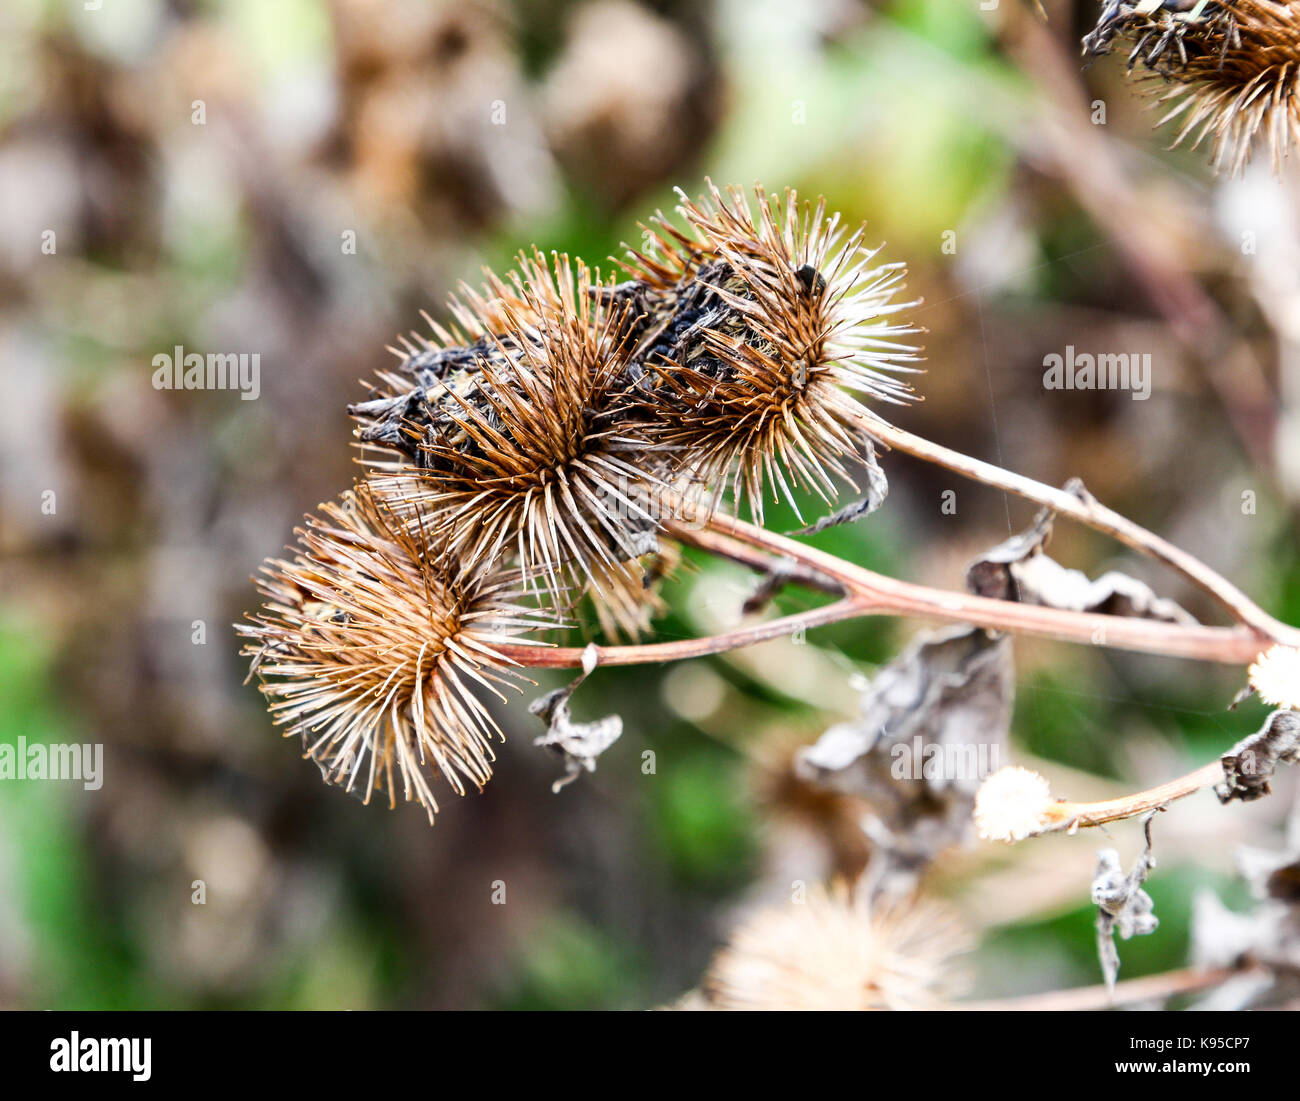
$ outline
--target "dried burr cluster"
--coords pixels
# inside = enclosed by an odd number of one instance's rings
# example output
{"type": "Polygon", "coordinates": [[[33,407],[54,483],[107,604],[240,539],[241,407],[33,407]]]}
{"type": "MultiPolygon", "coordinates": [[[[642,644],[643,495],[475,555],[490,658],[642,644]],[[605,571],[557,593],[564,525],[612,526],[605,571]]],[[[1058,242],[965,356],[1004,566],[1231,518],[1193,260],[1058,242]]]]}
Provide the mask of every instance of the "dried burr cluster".
{"type": "Polygon", "coordinates": [[[1161,91],[1158,98],[1170,107],[1159,123],[1178,120],[1179,128],[1173,144],[1212,142],[1215,165],[1237,173],[1246,163],[1257,140],[1268,146],[1276,170],[1300,134],[1300,11],[1295,3],[1272,0],[1105,0],[1097,27],[1084,40],[1084,54],[1094,56],[1111,52],[1120,41],[1129,49],[1128,68],[1140,67],[1161,91]]]}
{"type": "Polygon", "coordinates": [[[497,728],[480,697],[519,677],[502,644],[565,624],[578,601],[589,595],[607,632],[636,636],[646,630],[654,604],[652,580],[673,548],[665,530],[673,517],[744,505],[759,523],[767,492],[794,502],[796,490],[811,490],[828,504],[871,450],[857,397],[902,404],[912,392],[899,375],[918,369],[911,327],[897,319],[904,267],[877,263],[860,229],[849,229],[819,203],[710,186],[704,199],[679,205],[684,225],[656,216],[623,262],[621,283],[565,256],[521,255],[517,269],[453,300],[451,323],[402,342],[397,365],[380,373],[367,400],[352,406],[366,477],[298,531],[292,558],[267,562],[258,583],[267,604],[240,629],[276,722],[298,736],[327,779],[368,799],[377,791],[437,810],[432,782],[440,777],[458,794],[489,779],[497,728]]]}

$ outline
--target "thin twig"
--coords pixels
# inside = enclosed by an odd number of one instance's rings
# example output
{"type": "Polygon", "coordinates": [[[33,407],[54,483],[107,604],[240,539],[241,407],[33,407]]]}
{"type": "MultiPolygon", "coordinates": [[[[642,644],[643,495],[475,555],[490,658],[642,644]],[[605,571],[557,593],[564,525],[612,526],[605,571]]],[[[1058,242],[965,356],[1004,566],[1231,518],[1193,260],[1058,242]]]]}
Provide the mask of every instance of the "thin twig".
{"type": "Polygon", "coordinates": [[[1041,832],[1050,832],[1055,830],[1094,827],[1140,815],[1166,806],[1171,802],[1190,795],[1224,780],[1223,764],[1217,760],[1190,773],[1147,790],[1108,800],[1086,803],[1063,801],[1052,804],[1045,814],[1046,826],[1041,832]]]}
{"type": "Polygon", "coordinates": [[[1216,969],[1199,969],[1191,968],[1117,982],[1112,993],[1105,984],[977,1002],[957,1003],[947,1008],[958,1011],[1001,1012],[1048,1012],[1102,1010],[1117,1006],[1166,999],[1177,995],[1191,993],[1219,985],[1235,976],[1251,972],[1228,968],[1216,969]]]}
{"type": "Polygon", "coordinates": [[[978,482],[1016,494],[1109,535],[1130,548],[1164,564],[1196,585],[1226,608],[1237,621],[1273,641],[1293,646],[1300,645],[1300,631],[1270,616],[1236,586],[1200,560],[1088,496],[1053,487],[945,447],[900,428],[869,412],[857,413],[858,425],[881,443],[943,467],[978,482]]]}
{"type": "MultiPolygon", "coordinates": [[[[847,598],[827,606],[709,636],[656,643],[594,647],[599,666],[624,666],[678,661],[731,651],[792,634],[801,628],[805,630],[874,613],[862,600],[847,598]]],[[[495,644],[493,650],[501,657],[520,666],[532,668],[581,668],[583,654],[588,648],[560,647],[526,644],[495,644]]]]}

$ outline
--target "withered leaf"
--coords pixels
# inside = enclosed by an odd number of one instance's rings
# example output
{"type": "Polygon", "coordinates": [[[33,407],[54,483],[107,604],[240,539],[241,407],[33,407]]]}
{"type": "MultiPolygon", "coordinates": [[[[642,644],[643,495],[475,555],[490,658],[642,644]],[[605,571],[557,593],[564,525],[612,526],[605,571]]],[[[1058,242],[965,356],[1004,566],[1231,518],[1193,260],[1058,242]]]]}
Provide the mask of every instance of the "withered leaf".
{"type": "Polygon", "coordinates": [[[1113,990],[1120,964],[1115,934],[1126,940],[1138,935],[1146,935],[1155,931],[1159,923],[1154,913],[1153,901],[1142,886],[1156,862],[1152,854],[1151,822],[1154,815],[1149,815],[1144,822],[1146,845],[1128,874],[1124,873],[1118,852],[1114,849],[1099,850],[1098,865],[1091,889],[1092,902],[1098,906],[1097,931],[1099,957],[1107,987],[1113,990]]]}
{"type": "Polygon", "coordinates": [[[1246,913],[1227,909],[1212,890],[1204,889],[1196,896],[1192,924],[1192,959],[1196,966],[1207,968],[1234,967],[1246,962],[1256,965],[1255,970],[1242,973],[1234,1004],[1222,997],[1197,1008],[1275,1008],[1292,1000],[1300,990],[1296,975],[1300,975],[1300,801],[1291,810],[1285,845],[1278,851],[1242,847],[1234,854],[1238,870],[1249,885],[1256,904],[1246,913]]]}
{"type": "Polygon", "coordinates": [[[863,439],[864,449],[857,457],[865,468],[866,480],[866,490],[863,496],[805,527],[785,533],[789,535],[809,535],[818,533],[832,527],[857,520],[874,512],[883,504],[888,494],[888,480],[876,457],[874,446],[869,439],[863,439]]]}
{"type": "Polygon", "coordinates": [[[1252,894],[1258,899],[1271,899],[1293,905],[1300,904],[1300,839],[1292,838],[1289,846],[1281,851],[1272,851],[1248,847],[1241,848],[1236,854],[1237,868],[1250,886],[1252,894]]]}
{"type": "Polygon", "coordinates": [[[552,790],[557,792],[578,777],[583,771],[594,772],[598,756],[609,748],[621,735],[623,726],[621,717],[616,713],[588,723],[573,722],[570,715],[569,699],[577,688],[596,667],[598,658],[595,646],[590,644],[583,653],[583,673],[567,685],[554,690],[531,702],[528,709],[548,724],[548,731],[534,740],[534,745],[550,749],[563,757],[566,769],[565,775],[553,783],[552,790]]]}
{"type": "Polygon", "coordinates": [[[803,779],[868,801],[874,814],[866,826],[882,860],[872,870],[873,877],[893,878],[903,888],[942,850],[965,839],[970,829],[974,795],[984,775],[998,767],[1006,742],[1015,687],[1009,640],[977,628],[957,626],[919,636],[898,659],[878,671],[861,698],[861,717],[832,727],[797,756],[796,772],[803,779]]]}
{"type": "Polygon", "coordinates": [[[1300,713],[1289,710],[1277,710],[1270,715],[1261,730],[1242,740],[1221,757],[1225,781],[1215,786],[1215,792],[1222,804],[1237,799],[1246,803],[1270,794],[1270,781],[1279,763],[1293,764],[1300,760],[1300,713]]]}
{"type": "Polygon", "coordinates": [[[1153,619],[1167,622],[1191,624],[1196,622],[1193,617],[1173,601],[1158,596],[1142,581],[1117,571],[1109,571],[1093,581],[1081,571],[1062,566],[1044,552],[1052,536],[1053,513],[1044,509],[1028,529],[1011,537],[972,563],[967,572],[967,587],[977,595],[1074,611],[1153,619]]]}

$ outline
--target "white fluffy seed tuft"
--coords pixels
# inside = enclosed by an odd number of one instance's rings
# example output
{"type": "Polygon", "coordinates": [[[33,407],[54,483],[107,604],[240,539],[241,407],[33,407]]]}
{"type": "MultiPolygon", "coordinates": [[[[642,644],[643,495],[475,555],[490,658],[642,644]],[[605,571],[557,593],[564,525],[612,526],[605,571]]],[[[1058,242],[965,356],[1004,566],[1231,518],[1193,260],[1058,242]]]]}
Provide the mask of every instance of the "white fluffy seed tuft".
{"type": "Polygon", "coordinates": [[[1264,702],[1272,706],[1287,709],[1300,709],[1300,648],[1277,645],[1259,656],[1249,670],[1250,685],[1264,702]]]}
{"type": "Polygon", "coordinates": [[[1006,767],[988,777],[977,792],[974,808],[974,819],[980,838],[986,840],[1016,842],[1041,831],[1047,823],[1046,813],[1053,802],[1048,781],[1038,773],[1021,767],[1006,767]]]}

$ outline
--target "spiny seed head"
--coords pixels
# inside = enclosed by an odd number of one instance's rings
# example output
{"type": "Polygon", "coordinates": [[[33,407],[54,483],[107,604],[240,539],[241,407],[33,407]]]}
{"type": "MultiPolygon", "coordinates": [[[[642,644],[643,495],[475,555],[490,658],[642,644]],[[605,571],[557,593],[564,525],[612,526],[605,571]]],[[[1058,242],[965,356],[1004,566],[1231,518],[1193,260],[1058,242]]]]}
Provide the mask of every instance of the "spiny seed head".
{"type": "Polygon", "coordinates": [[[621,394],[628,361],[629,313],[603,296],[598,277],[582,263],[557,255],[551,268],[536,254],[522,261],[515,286],[523,308],[505,304],[510,334],[489,336],[491,352],[478,356],[472,367],[426,389],[419,399],[429,414],[418,427],[407,417],[406,432],[419,431],[411,462],[372,462],[371,482],[378,497],[402,519],[438,532],[448,553],[472,569],[506,554],[515,556],[526,578],[546,580],[549,593],[564,592],[575,577],[605,591],[626,589],[624,563],[656,549],[656,527],[647,493],[656,480],[649,469],[650,444],[633,435],[621,394]]]}
{"type": "Polygon", "coordinates": [[[951,959],[966,948],[965,937],[947,910],[927,900],[871,904],[840,884],[829,890],[814,888],[803,902],[788,902],[759,911],[740,928],[714,962],[705,984],[713,1005],[725,1010],[908,1010],[937,1008],[955,987],[951,959]]]}
{"type": "Polygon", "coordinates": [[[909,401],[913,390],[896,376],[917,370],[918,350],[899,338],[918,331],[894,318],[911,303],[894,302],[906,273],[902,263],[873,265],[877,251],[863,246],[865,227],[849,230],[822,200],[801,203],[793,189],[780,198],[755,188],[756,212],[744,192],[730,188],[725,194],[710,182],[707,196],[695,203],[679,192],[686,231],[659,215],[648,223],[643,249],[629,249],[626,265],[644,309],[636,356],[647,375],[635,390],[653,425],[652,434],[675,454],[678,467],[699,484],[747,496],[752,514],[761,522],[764,482],[793,502],[793,486],[810,487],[829,502],[837,492],[832,474],[851,481],[842,461],[864,449],[854,421],[864,410],[844,389],[893,404],[909,401]]]}
{"type": "Polygon", "coordinates": [[[293,560],[269,560],[256,582],[267,604],[238,629],[248,640],[242,653],[250,657],[276,723],[302,738],[306,756],[318,763],[325,779],[369,800],[373,792],[386,792],[391,807],[400,795],[425,807],[431,822],[438,807],[430,782],[439,776],[459,795],[469,783],[480,789],[491,776],[492,739],[501,735],[474,688],[496,693],[514,675],[494,647],[525,630],[549,626],[536,611],[517,606],[513,591],[519,579],[453,568],[432,555],[380,508],[363,485],[328,504],[300,530],[293,560]]]}
{"type": "Polygon", "coordinates": [[[477,381],[479,365],[485,361],[501,366],[507,357],[517,352],[518,328],[533,329],[539,321],[536,303],[543,301],[548,315],[563,316],[564,306],[540,256],[520,254],[520,269],[503,278],[487,269],[483,286],[476,290],[463,282],[447,304],[453,319],[444,325],[423,312],[431,335],[415,332],[398,338],[399,347],[387,348],[400,362],[376,374],[368,400],[349,406],[349,413],[361,423],[357,435],[363,444],[398,453],[414,462],[426,427],[440,418],[440,405],[446,405],[449,392],[471,393],[477,381]],[[536,272],[540,266],[544,279],[529,286],[521,272],[536,272]]]}
{"type": "Polygon", "coordinates": [[[1172,145],[1189,142],[1193,148],[1211,140],[1215,167],[1237,174],[1248,161],[1257,140],[1268,143],[1275,171],[1300,135],[1300,23],[1295,4],[1262,0],[1165,0],[1159,3],[1113,0],[1105,6],[1098,26],[1084,41],[1085,53],[1096,55],[1110,52],[1116,39],[1132,44],[1128,67],[1140,65],[1154,78],[1172,84],[1159,99],[1171,105],[1159,124],[1178,119],[1180,128],[1172,145]]]}

